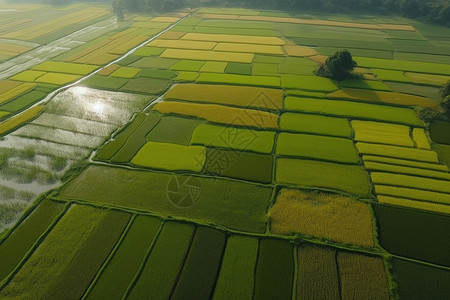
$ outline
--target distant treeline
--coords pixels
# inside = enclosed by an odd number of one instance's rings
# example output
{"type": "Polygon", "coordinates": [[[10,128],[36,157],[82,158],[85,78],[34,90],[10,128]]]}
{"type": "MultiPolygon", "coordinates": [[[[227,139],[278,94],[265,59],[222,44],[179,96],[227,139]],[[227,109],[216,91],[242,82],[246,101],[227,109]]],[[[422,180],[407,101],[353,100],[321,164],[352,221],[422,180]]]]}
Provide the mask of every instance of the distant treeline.
{"type": "Polygon", "coordinates": [[[134,11],[165,11],[185,7],[212,6],[226,6],[288,10],[316,10],[340,13],[374,12],[382,14],[394,14],[410,18],[418,19],[429,22],[447,26],[450,26],[450,0],[113,0],[117,5],[119,4],[127,10],[134,11]]]}

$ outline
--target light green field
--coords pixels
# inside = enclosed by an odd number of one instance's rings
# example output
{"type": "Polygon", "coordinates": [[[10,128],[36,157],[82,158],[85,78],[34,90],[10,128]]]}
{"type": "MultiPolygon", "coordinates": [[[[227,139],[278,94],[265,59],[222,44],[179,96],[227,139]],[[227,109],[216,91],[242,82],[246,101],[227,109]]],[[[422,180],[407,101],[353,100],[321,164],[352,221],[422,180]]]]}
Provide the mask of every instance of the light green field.
{"type": "Polygon", "coordinates": [[[49,72],[62,73],[80,75],[86,75],[96,70],[98,66],[84,64],[80,64],[63,62],[47,61],[36,66],[32,68],[33,70],[49,72]]]}
{"type": "Polygon", "coordinates": [[[321,115],[308,114],[294,113],[283,113],[280,118],[280,128],[284,130],[317,134],[334,136],[343,137],[352,137],[353,133],[351,128],[347,119],[323,116],[321,115]]]}
{"type": "Polygon", "coordinates": [[[432,163],[439,164],[438,155],[434,151],[401,147],[388,145],[374,144],[359,142],[356,145],[356,146],[360,154],[371,155],[376,155],[389,157],[401,159],[405,159],[422,162],[432,163]]]}
{"type": "Polygon", "coordinates": [[[408,126],[385,123],[374,122],[364,121],[358,121],[357,120],[350,122],[355,132],[355,140],[362,142],[368,142],[372,143],[385,144],[409,147],[414,147],[414,143],[410,136],[410,129],[408,126]]]}
{"type": "Polygon", "coordinates": [[[314,76],[300,75],[290,75],[286,74],[281,76],[281,84],[283,88],[288,89],[299,89],[317,91],[330,92],[340,89],[336,82],[330,79],[321,77],[314,76]]]}

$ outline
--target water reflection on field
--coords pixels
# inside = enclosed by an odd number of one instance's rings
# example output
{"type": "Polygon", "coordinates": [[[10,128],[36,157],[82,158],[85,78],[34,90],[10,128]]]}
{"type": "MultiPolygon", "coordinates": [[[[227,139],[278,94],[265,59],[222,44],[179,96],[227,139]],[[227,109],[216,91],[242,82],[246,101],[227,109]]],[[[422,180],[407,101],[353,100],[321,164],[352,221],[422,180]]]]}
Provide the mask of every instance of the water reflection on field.
{"type": "Polygon", "coordinates": [[[35,120],[4,137],[0,142],[0,232],[14,223],[26,206],[39,194],[61,185],[61,178],[67,170],[76,163],[87,159],[93,150],[100,147],[118,128],[126,124],[135,112],[141,111],[154,97],[133,94],[105,91],[76,86],[60,93],[47,103],[44,113],[35,120]]]}

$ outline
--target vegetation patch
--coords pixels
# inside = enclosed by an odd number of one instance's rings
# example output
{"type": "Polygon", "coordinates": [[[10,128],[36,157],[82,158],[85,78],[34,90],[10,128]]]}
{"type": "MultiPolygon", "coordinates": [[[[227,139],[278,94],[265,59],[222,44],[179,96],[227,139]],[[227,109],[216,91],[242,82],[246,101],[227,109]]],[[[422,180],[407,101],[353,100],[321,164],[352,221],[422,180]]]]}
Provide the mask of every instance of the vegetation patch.
{"type": "Polygon", "coordinates": [[[241,179],[249,181],[265,183],[272,183],[273,157],[270,155],[264,155],[233,150],[224,150],[209,148],[206,153],[206,164],[203,173],[241,179]]]}
{"type": "Polygon", "coordinates": [[[301,75],[297,75],[283,74],[281,78],[282,87],[289,89],[299,89],[308,90],[329,92],[337,90],[339,87],[336,82],[332,80],[327,78],[323,78],[315,76],[301,75]]]}
{"type": "Polygon", "coordinates": [[[430,136],[433,142],[439,143],[442,144],[450,145],[450,134],[449,136],[450,128],[450,122],[437,120],[438,121],[433,121],[430,125],[430,136]]]}
{"type": "Polygon", "coordinates": [[[417,168],[405,166],[401,166],[388,164],[376,162],[372,162],[368,161],[369,162],[365,162],[365,168],[374,171],[380,171],[401,174],[411,175],[437,179],[450,180],[450,174],[446,171],[439,171],[424,169],[417,168]]]}
{"type": "Polygon", "coordinates": [[[160,79],[164,79],[168,80],[173,78],[176,74],[176,72],[169,70],[149,69],[144,69],[146,70],[141,70],[138,75],[140,77],[153,78],[160,79]]]}
{"type": "Polygon", "coordinates": [[[168,101],[157,103],[152,109],[163,114],[172,114],[197,117],[211,122],[232,125],[265,128],[277,128],[278,118],[277,114],[262,111],[230,107],[211,104],[202,104],[168,101]]]}
{"type": "Polygon", "coordinates": [[[18,97],[15,99],[5,104],[0,106],[0,110],[12,112],[16,112],[21,111],[24,109],[41,100],[47,95],[47,93],[35,91],[32,91],[28,93],[18,97]]]}
{"type": "Polygon", "coordinates": [[[59,73],[47,73],[43,75],[36,79],[36,82],[43,83],[53,84],[58,85],[64,85],[75,81],[81,78],[83,76],[77,75],[59,73]]]}
{"type": "Polygon", "coordinates": [[[150,68],[163,69],[167,69],[176,63],[179,60],[172,59],[168,59],[157,57],[144,57],[130,64],[130,66],[140,68],[150,68]]]}
{"type": "Polygon", "coordinates": [[[238,106],[249,108],[259,108],[271,110],[281,110],[283,105],[283,94],[282,90],[253,87],[240,86],[218,85],[185,84],[183,85],[177,85],[171,88],[163,97],[167,100],[181,100],[229,105],[238,106]]]}
{"type": "Polygon", "coordinates": [[[33,67],[33,70],[49,72],[60,73],[80,75],[86,75],[96,70],[99,66],[92,65],[62,62],[51,61],[47,61],[33,67]]]}
{"type": "Polygon", "coordinates": [[[115,78],[104,76],[96,75],[94,75],[86,79],[81,82],[81,85],[96,88],[111,90],[118,90],[125,85],[128,81],[127,79],[123,78],[115,78]]]}
{"type": "Polygon", "coordinates": [[[315,237],[321,239],[331,240],[339,243],[357,245],[364,247],[375,247],[373,232],[371,209],[369,205],[351,198],[334,194],[328,194],[286,189],[282,189],[277,197],[275,205],[270,209],[269,214],[271,221],[271,232],[278,234],[302,234],[315,237]]]}
{"type": "Polygon", "coordinates": [[[450,78],[449,76],[435,75],[418,73],[406,72],[405,74],[408,79],[413,82],[423,84],[428,84],[438,86],[440,86],[446,83],[450,78]]]}
{"type": "Polygon", "coordinates": [[[252,75],[263,76],[278,76],[278,65],[274,64],[266,63],[253,63],[252,66],[252,75]]]}
{"type": "Polygon", "coordinates": [[[197,82],[202,83],[219,83],[239,85],[245,85],[256,86],[269,87],[280,88],[280,80],[278,77],[264,76],[252,76],[233,74],[225,74],[207,73],[203,73],[198,77],[197,82]]]}
{"type": "Polygon", "coordinates": [[[186,33],[180,40],[184,40],[210,41],[232,43],[245,43],[249,44],[270,45],[276,45],[280,46],[285,45],[285,41],[283,39],[276,37],[271,37],[249,36],[241,35],[219,34],[192,33],[186,33]]]}
{"type": "Polygon", "coordinates": [[[398,186],[410,188],[414,188],[432,191],[450,194],[450,186],[447,180],[441,180],[419,177],[400,174],[385,173],[379,172],[372,172],[371,175],[372,181],[377,184],[381,184],[388,185],[398,186]]]}
{"type": "Polygon", "coordinates": [[[285,55],[282,49],[280,46],[270,45],[243,44],[237,43],[219,43],[214,49],[214,51],[226,51],[230,52],[249,53],[267,54],[276,55],[285,55]]]}
{"type": "Polygon", "coordinates": [[[288,241],[272,239],[261,239],[259,245],[259,249],[256,269],[255,272],[255,279],[254,298],[259,299],[292,299],[293,277],[294,274],[293,253],[292,245],[288,241]]]}
{"type": "Polygon", "coordinates": [[[150,131],[146,137],[147,141],[166,143],[178,144],[183,145],[189,145],[193,133],[196,127],[202,124],[202,121],[190,118],[186,118],[174,116],[167,115],[162,117],[161,121],[150,131]]]}
{"type": "Polygon", "coordinates": [[[354,145],[352,140],[341,138],[305,134],[279,133],[277,143],[276,154],[280,156],[290,156],[301,157],[352,164],[357,164],[359,161],[359,156],[354,145]]]}
{"type": "Polygon", "coordinates": [[[111,74],[112,77],[123,78],[128,78],[126,79],[134,78],[141,70],[137,68],[129,67],[121,67],[112,73],[111,74]]]}
{"type": "Polygon", "coordinates": [[[197,72],[200,70],[204,63],[203,61],[187,60],[182,60],[178,62],[170,67],[171,70],[180,71],[188,71],[197,72]]]}
{"type": "Polygon", "coordinates": [[[2,123],[0,123],[0,135],[2,135],[9,132],[36,117],[44,108],[44,106],[37,106],[28,110],[23,113],[12,118],[2,123]]]}
{"type": "Polygon", "coordinates": [[[174,49],[167,49],[162,53],[160,57],[164,58],[177,59],[186,59],[208,61],[221,61],[232,62],[251,63],[255,54],[242,53],[228,52],[220,52],[201,50],[196,50],[174,49]]]}
{"type": "Polygon", "coordinates": [[[421,73],[425,73],[443,75],[450,75],[450,71],[448,65],[433,63],[419,62],[396,60],[372,58],[356,57],[355,59],[359,66],[366,67],[382,69],[395,70],[407,71],[421,73]]]}
{"type": "Polygon", "coordinates": [[[15,80],[29,82],[33,82],[38,78],[43,75],[47,73],[46,72],[38,71],[28,70],[20,73],[10,78],[13,80],[15,80]]]}
{"type": "Polygon", "coordinates": [[[353,120],[351,124],[355,132],[355,140],[362,142],[366,142],[373,143],[395,145],[397,146],[414,147],[414,143],[410,136],[410,129],[408,126],[385,123],[367,121],[363,121],[353,120]]]}
{"type": "Polygon", "coordinates": [[[356,146],[360,154],[384,156],[393,158],[413,160],[414,161],[425,162],[439,164],[439,160],[437,155],[434,151],[418,149],[386,145],[377,144],[373,144],[358,142],[356,146]]]}
{"type": "Polygon", "coordinates": [[[36,85],[32,83],[24,83],[17,85],[8,84],[9,82],[5,83],[7,84],[3,84],[2,88],[0,91],[0,104],[6,103],[6,102],[11,100],[20,95],[24,94],[24,93],[29,91],[35,87],[36,85]]]}
{"type": "Polygon", "coordinates": [[[228,63],[228,65],[225,70],[225,73],[231,74],[250,75],[248,76],[252,75],[252,64],[236,63],[228,63]]]}
{"type": "Polygon", "coordinates": [[[378,78],[384,81],[406,82],[411,82],[411,79],[410,79],[406,76],[404,71],[391,70],[377,69],[371,69],[371,72],[375,74],[378,78]]]}
{"type": "Polygon", "coordinates": [[[150,46],[164,48],[188,49],[195,50],[213,50],[214,46],[215,48],[217,44],[218,43],[206,41],[200,41],[176,40],[168,40],[158,39],[149,43],[148,46],[150,46]]]}
{"type": "Polygon", "coordinates": [[[342,191],[367,198],[370,194],[371,187],[368,175],[362,167],[358,166],[348,165],[308,160],[303,160],[283,158],[277,158],[276,181],[279,183],[284,183],[302,186],[317,187],[342,191]]]}
{"type": "Polygon", "coordinates": [[[392,91],[392,89],[388,86],[379,81],[370,80],[356,79],[347,79],[340,82],[340,84],[344,87],[351,88],[366,89],[370,90],[387,91],[392,91]]]}
{"type": "Polygon", "coordinates": [[[381,156],[367,155],[363,155],[363,160],[366,162],[376,162],[394,165],[400,166],[404,166],[422,169],[429,170],[433,170],[445,172],[448,172],[449,170],[448,166],[442,164],[422,162],[412,160],[393,158],[381,156]]]}
{"type": "Polygon", "coordinates": [[[220,62],[208,61],[210,62],[205,62],[205,63],[200,70],[201,72],[210,73],[224,73],[225,69],[226,68],[228,64],[225,62],[220,62]]]}
{"type": "Polygon", "coordinates": [[[351,138],[353,134],[352,130],[347,119],[331,117],[319,115],[295,113],[285,113],[281,115],[280,122],[280,128],[283,130],[310,133],[322,135],[327,135],[341,137],[351,138]]]}
{"type": "Polygon", "coordinates": [[[88,168],[63,189],[60,196],[66,199],[78,199],[100,204],[114,205],[156,213],[162,216],[182,217],[190,220],[220,225],[237,230],[264,233],[266,228],[266,212],[271,200],[272,188],[263,187],[236,181],[167,174],[94,166],[88,168]],[[184,194],[179,192],[179,188],[186,188],[192,186],[196,192],[195,187],[201,187],[201,196],[193,198],[189,197],[183,198],[184,194]],[[167,188],[171,193],[168,199],[166,192],[167,188]],[[108,178],[107,182],[102,178],[108,178]],[[187,205],[190,209],[183,207],[187,205]],[[228,193],[223,193],[224,189],[228,193]]]}
{"type": "MultiPolygon", "coordinates": [[[[435,203],[450,204],[450,194],[448,194],[431,191],[422,190],[414,188],[408,188],[391,186],[383,185],[378,185],[374,187],[377,195],[384,195],[394,197],[404,198],[404,197],[408,198],[412,200],[427,201],[435,203]]],[[[450,210],[450,206],[449,208],[446,210],[450,210]]]]}
{"type": "Polygon", "coordinates": [[[193,82],[198,78],[199,74],[198,72],[180,71],[179,71],[177,76],[175,79],[176,81],[193,82]]]}
{"type": "Polygon", "coordinates": [[[250,130],[245,128],[229,127],[205,124],[197,127],[194,132],[191,140],[191,144],[196,145],[203,145],[237,150],[250,151],[267,154],[271,153],[274,145],[275,132],[269,131],[262,131],[250,130]]]}
{"type": "Polygon", "coordinates": [[[434,143],[432,147],[433,151],[434,149],[438,154],[441,161],[449,167],[450,167],[450,145],[447,145],[434,143]]]}
{"type": "Polygon", "coordinates": [[[165,91],[170,85],[170,81],[166,80],[149,78],[139,78],[131,80],[123,86],[120,90],[123,91],[137,92],[140,93],[157,95],[165,91]]]}

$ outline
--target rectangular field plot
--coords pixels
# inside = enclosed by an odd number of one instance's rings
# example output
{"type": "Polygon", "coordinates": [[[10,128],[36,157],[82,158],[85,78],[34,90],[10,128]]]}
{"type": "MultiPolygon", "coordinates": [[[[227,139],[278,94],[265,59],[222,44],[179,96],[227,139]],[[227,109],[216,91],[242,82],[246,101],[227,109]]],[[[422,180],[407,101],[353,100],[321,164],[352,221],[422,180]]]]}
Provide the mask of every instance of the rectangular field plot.
{"type": "Polygon", "coordinates": [[[208,61],[221,61],[232,62],[251,63],[255,54],[240,53],[230,52],[219,52],[200,50],[195,50],[173,49],[167,49],[161,54],[160,58],[181,59],[201,60],[208,61]]]}
{"type": "Polygon", "coordinates": [[[252,36],[238,35],[216,34],[192,33],[187,33],[180,39],[183,40],[212,41],[216,42],[237,43],[257,44],[264,45],[276,45],[280,46],[285,45],[285,41],[283,39],[276,37],[266,37],[252,36]]]}
{"type": "Polygon", "coordinates": [[[205,124],[196,128],[193,134],[191,141],[191,145],[201,145],[238,150],[249,151],[268,154],[271,153],[274,145],[275,132],[269,131],[259,131],[242,128],[221,126],[205,124]]]}
{"type": "Polygon", "coordinates": [[[127,79],[123,78],[116,78],[104,76],[96,75],[93,76],[88,78],[82,81],[81,84],[83,86],[88,86],[88,87],[104,89],[109,90],[118,90],[125,85],[128,81],[127,79]]]}
{"type": "Polygon", "coordinates": [[[147,46],[159,47],[164,48],[186,49],[197,50],[213,50],[217,43],[213,42],[205,41],[199,41],[177,40],[168,40],[158,39],[149,43],[147,46]]]}
{"type": "Polygon", "coordinates": [[[66,62],[46,61],[32,68],[33,70],[49,72],[62,73],[80,75],[86,75],[96,70],[99,66],[84,64],[70,63],[66,62]]]}
{"type": "Polygon", "coordinates": [[[47,73],[46,72],[40,71],[27,70],[20,73],[10,78],[13,80],[28,82],[33,82],[38,78],[43,75],[47,73]]]}
{"type": "Polygon", "coordinates": [[[38,83],[45,83],[59,85],[64,85],[75,81],[80,79],[81,77],[80,75],[76,75],[59,73],[45,73],[47,74],[43,75],[36,79],[37,84],[38,83]]]}
{"type": "Polygon", "coordinates": [[[158,219],[150,217],[138,216],[133,222],[131,226],[127,231],[125,236],[121,242],[119,247],[115,252],[101,273],[97,281],[93,283],[93,287],[88,295],[87,299],[94,299],[107,298],[112,299],[124,295],[128,286],[132,281],[144,259],[149,248],[155,238],[161,223],[158,219]],[[112,281],[115,284],[111,285],[112,281]]]}
{"type": "Polygon", "coordinates": [[[347,244],[358,245],[364,247],[375,247],[373,232],[371,209],[369,205],[351,198],[338,195],[313,193],[297,190],[282,189],[278,195],[274,206],[272,206],[269,212],[271,228],[272,232],[278,234],[300,234],[321,239],[331,240],[343,244],[347,244]]]}
{"type": "Polygon", "coordinates": [[[173,144],[151,142],[147,142],[139,151],[131,161],[132,164],[145,167],[173,171],[186,171],[201,172],[206,160],[206,148],[199,146],[188,146],[173,144]]]}
{"type": "Polygon", "coordinates": [[[164,96],[164,99],[169,100],[180,100],[220,104],[250,108],[259,108],[273,110],[281,110],[283,103],[283,94],[282,90],[262,88],[238,86],[219,85],[186,84],[173,86],[164,96]]]}
{"type": "Polygon", "coordinates": [[[374,204],[373,207],[379,230],[379,241],[382,247],[391,253],[398,255],[448,267],[450,266],[450,260],[447,249],[450,245],[450,240],[447,238],[448,232],[444,230],[436,230],[436,228],[448,228],[450,225],[450,216],[442,214],[432,213],[378,204],[374,204]]]}
{"type": "Polygon", "coordinates": [[[365,164],[365,168],[372,171],[377,171],[388,172],[392,173],[409,175],[418,176],[429,178],[441,179],[444,180],[450,180],[450,174],[446,171],[437,171],[411,167],[394,165],[383,163],[366,161],[365,164]]]}
{"type": "Polygon", "coordinates": [[[59,195],[65,199],[81,199],[95,203],[100,203],[125,207],[156,213],[163,216],[171,215],[177,217],[181,217],[191,220],[221,225],[233,229],[251,232],[265,232],[266,226],[266,211],[271,201],[272,189],[236,181],[203,178],[190,176],[172,175],[160,173],[127,170],[118,168],[90,167],[63,189],[59,195]],[[191,197],[184,197],[178,190],[189,186],[194,189],[191,197]],[[195,188],[201,186],[202,194],[195,193],[195,188]],[[108,177],[108,182],[102,179],[108,177]],[[222,192],[226,190],[226,195],[222,192]]]}
{"type": "Polygon", "coordinates": [[[189,145],[193,133],[196,127],[204,123],[200,120],[190,118],[186,118],[174,116],[164,116],[158,124],[150,131],[146,137],[147,141],[176,144],[183,145],[189,145]]]}
{"type": "Polygon", "coordinates": [[[139,275],[135,284],[128,295],[128,299],[140,299],[145,298],[149,295],[156,299],[169,299],[182,268],[188,251],[190,247],[191,242],[195,229],[193,225],[188,223],[166,222],[163,227],[149,256],[143,267],[142,271],[139,275]]]}
{"type": "Polygon", "coordinates": [[[278,77],[270,76],[253,76],[233,74],[227,74],[207,73],[203,73],[198,77],[197,82],[202,83],[210,83],[240,85],[260,86],[263,87],[280,88],[280,80],[278,77]]]}
{"type": "Polygon", "coordinates": [[[378,91],[371,91],[360,89],[344,88],[340,90],[327,95],[328,98],[345,99],[360,100],[360,101],[384,103],[400,105],[407,106],[416,106],[433,108],[437,108],[438,104],[434,101],[423,97],[414,95],[398,93],[378,91]]]}
{"type": "Polygon", "coordinates": [[[340,89],[336,82],[330,79],[316,76],[300,75],[281,75],[281,81],[282,87],[286,89],[300,89],[317,91],[330,92],[340,89]]]}
{"type": "Polygon", "coordinates": [[[406,76],[404,71],[391,70],[377,69],[371,69],[371,72],[375,74],[378,78],[384,81],[406,82],[411,82],[411,79],[410,79],[406,76]]]}
{"type": "MultiPolygon", "coordinates": [[[[391,186],[383,185],[376,185],[375,188],[377,195],[382,195],[401,198],[407,198],[413,200],[423,201],[427,201],[435,203],[446,204],[450,204],[450,194],[446,193],[442,193],[431,191],[422,190],[414,188],[408,188],[391,186]]],[[[448,210],[450,209],[450,205],[447,209],[448,210]]]]}
{"type": "Polygon", "coordinates": [[[439,164],[439,160],[438,155],[434,151],[418,149],[386,145],[377,144],[373,144],[358,142],[356,146],[360,154],[371,155],[384,156],[393,158],[404,159],[421,162],[425,162],[430,163],[439,164]]]}
{"type": "Polygon", "coordinates": [[[402,125],[398,125],[386,123],[373,122],[365,121],[361,121],[353,120],[351,124],[355,132],[355,140],[362,142],[376,143],[381,144],[385,144],[408,147],[414,147],[414,143],[410,136],[410,127],[402,125]]]}
{"type": "Polygon", "coordinates": [[[405,75],[410,81],[417,83],[433,85],[440,86],[446,83],[450,78],[449,76],[434,75],[428,74],[414,73],[410,72],[406,72],[405,75]]]}
{"type": "Polygon", "coordinates": [[[145,69],[141,71],[140,71],[138,75],[138,77],[152,78],[159,79],[172,79],[176,74],[176,72],[174,71],[169,70],[149,69],[145,69]]]}
{"type": "Polygon", "coordinates": [[[347,101],[307,98],[299,98],[290,96],[285,98],[285,109],[288,111],[295,111],[312,113],[355,118],[365,120],[365,119],[386,122],[423,127],[423,123],[417,116],[414,110],[408,108],[394,107],[364,103],[359,103],[347,101]]]}
{"type": "Polygon", "coordinates": [[[5,111],[14,112],[18,112],[45,98],[46,94],[48,93],[41,92],[34,90],[30,92],[16,98],[0,106],[0,110],[5,111]]]}
{"type": "Polygon", "coordinates": [[[356,79],[348,79],[340,82],[340,84],[344,87],[351,88],[364,89],[382,91],[392,91],[392,89],[381,82],[379,81],[368,80],[356,79]]]}
{"type": "Polygon", "coordinates": [[[448,205],[438,204],[430,202],[413,200],[411,199],[390,196],[384,195],[377,195],[378,203],[385,204],[396,207],[400,207],[419,210],[427,212],[450,215],[450,206],[448,205]]]}
{"type": "Polygon", "coordinates": [[[425,73],[441,75],[450,75],[450,69],[448,65],[435,63],[415,62],[411,61],[391,60],[372,58],[354,57],[354,58],[359,65],[357,66],[383,69],[397,70],[414,72],[421,73],[425,73]]]}
{"type": "Polygon", "coordinates": [[[412,176],[408,175],[387,173],[379,172],[372,172],[371,175],[372,180],[375,184],[379,184],[397,186],[409,188],[414,188],[431,191],[450,194],[450,180],[442,180],[427,178],[412,176]]]}
{"type": "Polygon", "coordinates": [[[32,83],[18,83],[18,84],[6,81],[0,87],[0,104],[6,103],[7,102],[29,91],[35,87],[36,87],[36,85],[32,83]]]}
{"type": "Polygon", "coordinates": [[[284,53],[280,46],[268,45],[245,44],[234,43],[219,43],[214,49],[214,51],[222,51],[246,53],[251,53],[279,55],[284,55],[284,53]]]}
{"type": "Polygon", "coordinates": [[[450,122],[446,121],[436,120],[437,121],[433,121],[430,125],[430,137],[432,141],[438,143],[443,144],[450,145],[450,137],[448,133],[450,129],[450,122]]]}
{"type": "Polygon", "coordinates": [[[371,188],[368,175],[363,168],[359,166],[345,165],[333,163],[308,160],[301,160],[282,158],[278,158],[276,169],[276,182],[301,186],[316,187],[337,190],[364,197],[369,197],[371,188]]]}
{"type": "Polygon", "coordinates": [[[347,119],[323,116],[319,115],[295,113],[283,113],[280,118],[280,129],[287,131],[292,131],[310,133],[316,134],[350,138],[353,134],[352,130],[347,119]]]}
{"type": "Polygon", "coordinates": [[[433,163],[429,163],[403,159],[386,157],[382,156],[367,155],[363,155],[363,160],[366,162],[375,162],[394,165],[397,166],[402,166],[422,169],[425,170],[432,170],[444,172],[449,172],[449,167],[443,164],[433,163]]]}
{"type": "Polygon", "coordinates": [[[216,281],[220,267],[226,241],[226,237],[223,233],[207,227],[198,227],[195,232],[189,252],[177,283],[172,294],[171,299],[209,299],[213,293],[216,281]]]}
{"type": "Polygon", "coordinates": [[[15,228],[13,232],[5,240],[0,243],[0,256],[3,258],[0,261],[0,282],[12,271],[33,245],[58,215],[62,212],[64,205],[56,202],[45,200],[38,205],[25,220],[23,220],[19,226],[15,228]]]}
{"type": "Polygon", "coordinates": [[[263,128],[277,128],[278,124],[278,115],[263,111],[230,107],[212,104],[201,104],[170,101],[166,101],[156,104],[152,109],[163,114],[172,114],[184,116],[190,116],[200,118],[211,122],[223,124],[241,126],[263,128]]]}
{"type": "Polygon", "coordinates": [[[258,258],[255,273],[255,278],[254,299],[283,299],[288,300],[292,299],[293,276],[294,271],[293,258],[293,251],[292,246],[288,241],[271,239],[261,239],[259,245],[258,258]]]}
{"type": "Polygon", "coordinates": [[[136,93],[148,94],[157,95],[163,92],[168,88],[170,84],[169,80],[156,79],[150,78],[139,78],[135,79],[132,79],[119,89],[122,91],[136,93]]]}
{"type": "MultiPolygon", "coordinates": [[[[0,135],[2,135],[9,132],[13,130],[36,117],[44,108],[44,106],[36,106],[26,111],[21,114],[7,120],[7,121],[0,123],[0,135]]],[[[1,113],[0,111],[0,115],[1,117],[1,113]]]]}
{"type": "Polygon", "coordinates": [[[240,298],[245,299],[251,299],[253,295],[254,279],[254,273],[258,251],[258,240],[253,238],[234,235],[229,237],[227,241],[225,252],[223,257],[219,275],[216,285],[213,300],[224,300],[240,298]]]}
{"type": "Polygon", "coordinates": [[[267,183],[272,183],[273,158],[271,155],[266,155],[244,152],[233,150],[226,150],[214,149],[209,148],[206,153],[206,163],[203,173],[210,175],[216,175],[256,182],[267,183]]]}
{"type": "Polygon", "coordinates": [[[342,138],[321,136],[317,135],[302,134],[280,133],[277,141],[276,154],[279,156],[288,156],[303,157],[328,161],[356,164],[359,162],[359,156],[354,145],[352,140],[342,138]]]}
{"type": "Polygon", "coordinates": [[[225,70],[225,73],[229,74],[248,75],[248,76],[252,75],[252,66],[251,64],[237,63],[228,63],[228,64],[225,70]]]}

